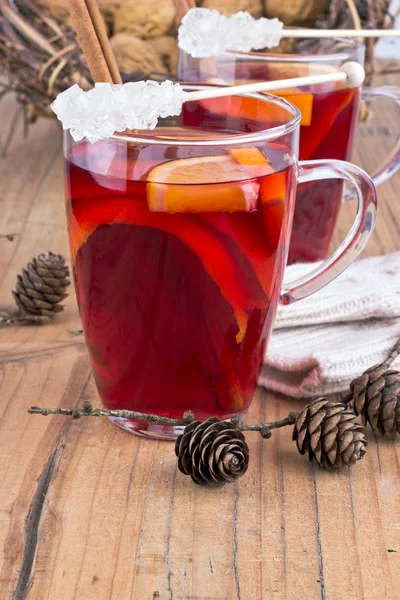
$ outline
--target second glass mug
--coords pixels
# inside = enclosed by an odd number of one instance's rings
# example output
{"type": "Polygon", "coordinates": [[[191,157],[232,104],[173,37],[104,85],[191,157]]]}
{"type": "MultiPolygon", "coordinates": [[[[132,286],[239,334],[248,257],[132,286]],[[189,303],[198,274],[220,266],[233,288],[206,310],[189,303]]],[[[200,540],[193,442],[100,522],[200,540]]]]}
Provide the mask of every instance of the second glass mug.
{"type": "MultiPolygon", "coordinates": [[[[69,133],[65,133],[67,220],[75,286],[81,319],[96,383],[105,408],[126,409],[178,418],[189,408],[199,420],[215,415],[225,420],[235,414],[244,417],[254,394],[278,302],[289,303],[315,292],[343,271],[365,246],[374,225],[376,198],[373,182],[361,169],[343,161],[297,161],[300,112],[284,99],[266,95],[244,95],[185,103],[181,116],[163,120],[155,130],[130,134],[122,133],[91,145],[88,141],[74,142],[69,133]],[[287,260],[297,183],[340,178],[350,182],[357,190],[358,212],[351,231],[339,249],[309,275],[282,288],[283,274],[287,260]]],[[[180,427],[116,418],[115,423],[130,431],[157,438],[173,438],[182,431],[180,427]]]]}
{"type": "MultiPolygon", "coordinates": [[[[179,54],[178,79],[187,82],[206,82],[232,85],[265,80],[273,80],[324,73],[335,70],[348,61],[356,61],[363,65],[365,49],[364,45],[355,40],[333,39],[305,39],[293,40],[294,46],[289,54],[276,54],[273,50],[266,53],[255,52],[245,53],[230,52],[220,57],[197,59],[180,50],[179,54]]],[[[346,88],[343,84],[333,83],[283,90],[278,94],[296,105],[302,113],[299,158],[303,160],[331,158],[345,160],[350,160],[358,117],[361,96],[367,104],[383,98],[388,98],[400,107],[400,88],[389,86],[362,90],[346,88]]],[[[298,189],[289,258],[289,263],[303,261],[314,261],[326,258],[342,201],[343,182],[337,180],[328,182],[316,182],[301,185],[298,189]]],[[[375,185],[381,184],[400,167],[400,138],[398,138],[395,147],[383,164],[378,167],[372,175],[375,185]]],[[[351,198],[351,194],[347,193],[346,197],[351,198]]]]}

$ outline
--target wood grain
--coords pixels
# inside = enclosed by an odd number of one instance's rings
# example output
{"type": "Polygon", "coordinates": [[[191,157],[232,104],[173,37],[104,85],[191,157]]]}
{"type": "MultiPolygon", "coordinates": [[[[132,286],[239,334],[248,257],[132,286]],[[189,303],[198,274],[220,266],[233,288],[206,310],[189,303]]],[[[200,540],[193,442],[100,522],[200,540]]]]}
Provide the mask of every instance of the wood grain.
{"type": "MultiPolygon", "coordinates": [[[[64,313],[49,327],[9,327],[0,329],[0,600],[287,600],[400,599],[400,442],[369,435],[368,456],[355,468],[332,474],[313,468],[295,451],[289,429],[277,430],[269,441],[256,434],[247,435],[252,456],[249,471],[237,485],[218,490],[197,489],[177,471],[172,444],[141,439],[123,432],[105,419],[71,420],[58,416],[43,418],[26,414],[29,405],[75,406],[90,398],[96,404],[97,396],[81,335],[75,300],[71,294],[64,313]]],[[[12,308],[11,294],[16,274],[34,255],[47,250],[67,254],[63,197],[61,146],[57,124],[43,119],[31,130],[27,141],[18,133],[8,156],[0,161],[0,234],[17,233],[13,242],[0,237],[0,311],[12,308]]],[[[365,255],[380,254],[400,249],[400,204],[398,200],[399,174],[379,189],[380,206],[377,227],[365,255]]],[[[392,112],[382,111],[360,130],[354,160],[369,170],[385,155],[400,127],[400,118],[392,112]]],[[[259,391],[252,405],[248,421],[275,420],[300,407],[301,403],[259,391]]],[[[343,207],[334,242],[338,243],[348,229],[354,207],[349,202],[343,207]]],[[[11,98],[1,109],[11,116],[14,105],[11,98]]],[[[384,83],[397,83],[393,76],[384,83]]]]}

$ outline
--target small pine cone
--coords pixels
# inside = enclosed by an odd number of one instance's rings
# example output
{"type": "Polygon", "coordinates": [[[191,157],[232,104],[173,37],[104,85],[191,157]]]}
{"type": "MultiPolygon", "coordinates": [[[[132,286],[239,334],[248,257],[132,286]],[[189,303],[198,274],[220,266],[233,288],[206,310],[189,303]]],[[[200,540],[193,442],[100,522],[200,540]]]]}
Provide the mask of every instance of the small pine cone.
{"type": "Polygon", "coordinates": [[[377,365],[365,371],[363,375],[353,380],[350,386],[352,397],[352,406],[356,415],[362,415],[364,423],[369,423],[374,432],[378,430],[384,435],[387,434],[400,433],[400,372],[395,370],[387,370],[381,365],[377,365]]]}
{"type": "Polygon", "coordinates": [[[16,287],[16,291],[12,292],[16,303],[21,313],[31,315],[47,317],[51,317],[64,309],[59,303],[68,295],[64,292],[70,283],[69,278],[69,271],[62,256],[49,252],[33,259],[17,278],[16,287]]]}
{"type": "Polygon", "coordinates": [[[201,485],[219,485],[234,481],[245,473],[248,467],[249,459],[249,450],[243,434],[233,423],[222,421],[214,417],[203,422],[195,421],[186,426],[184,432],[176,441],[175,451],[178,458],[178,469],[186,475],[190,475],[194,483],[201,485]]]}
{"type": "Polygon", "coordinates": [[[294,425],[293,438],[297,445],[298,450],[302,454],[308,453],[310,462],[314,457],[319,466],[328,468],[340,467],[354,463],[362,458],[366,451],[366,442],[363,427],[354,421],[357,416],[342,403],[330,402],[325,398],[319,398],[307,405],[298,416],[294,425]]]}

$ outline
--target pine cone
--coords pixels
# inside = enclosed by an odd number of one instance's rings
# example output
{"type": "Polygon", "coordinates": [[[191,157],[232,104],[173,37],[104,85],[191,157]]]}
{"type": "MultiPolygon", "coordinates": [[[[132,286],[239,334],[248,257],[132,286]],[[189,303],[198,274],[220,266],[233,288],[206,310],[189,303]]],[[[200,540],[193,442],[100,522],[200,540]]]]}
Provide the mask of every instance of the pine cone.
{"type": "Polygon", "coordinates": [[[248,467],[249,459],[249,450],[243,434],[233,423],[222,421],[214,417],[203,422],[195,421],[186,426],[184,432],[176,441],[175,451],[178,458],[178,469],[186,475],[190,475],[194,483],[201,485],[219,485],[234,481],[245,473],[248,467]]]}
{"type": "Polygon", "coordinates": [[[364,457],[367,442],[364,435],[363,427],[355,421],[356,415],[343,404],[336,402],[330,402],[325,398],[320,398],[308,404],[298,416],[294,426],[293,437],[301,454],[308,452],[309,460],[315,459],[319,466],[328,468],[339,467],[354,463],[364,457]]]}
{"type": "Polygon", "coordinates": [[[387,434],[400,433],[400,372],[395,370],[388,370],[382,365],[377,365],[365,371],[363,375],[353,380],[350,386],[352,397],[352,406],[356,415],[362,415],[364,423],[369,423],[374,432],[378,430],[384,435],[387,434]]]}
{"type": "Polygon", "coordinates": [[[24,314],[48,317],[54,316],[54,314],[63,310],[63,307],[58,304],[68,295],[64,292],[70,283],[68,278],[69,271],[62,256],[49,252],[41,255],[31,261],[28,265],[17,278],[16,291],[12,292],[17,305],[20,311],[24,314]]]}

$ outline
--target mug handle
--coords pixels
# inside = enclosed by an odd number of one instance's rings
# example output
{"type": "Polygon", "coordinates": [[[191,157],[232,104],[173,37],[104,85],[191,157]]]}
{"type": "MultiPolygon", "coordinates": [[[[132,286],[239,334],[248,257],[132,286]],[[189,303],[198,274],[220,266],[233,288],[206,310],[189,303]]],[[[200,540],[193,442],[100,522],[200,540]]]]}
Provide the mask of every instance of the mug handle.
{"type": "Polygon", "coordinates": [[[302,183],[327,179],[343,179],[351,183],[355,189],[358,200],[357,214],[348,234],[340,246],[326,259],[308,274],[288,284],[284,284],[280,298],[280,303],[286,305],[309,296],[324,287],[339,275],[349,266],[365,247],[370,237],[374,227],[377,203],[375,186],[370,177],[360,168],[348,162],[333,159],[331,160],[321,160],[299,161],[298,165],[299,169],[297,179],[298,183],[302,183]]]}
{"type": "MultiPolygon", "coordinates": [[[[382,164],[374,171],[371,177],[376,187],[388,180],[400,167],[400,136],[399,136],[394,147],[382,164]]],[[[374,88],[367,88],[362,91],[362,99],[368,104],[372,103],[381,98],[389,98],[400,108],[400,87],[396,86],[381,86],[374,88]]],[[[346,200],[348,199],[346,194],[346,200]]]]}

